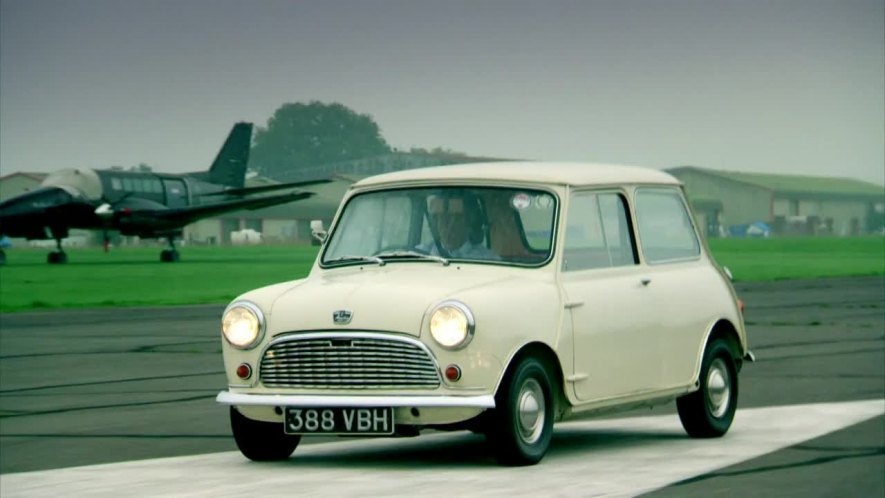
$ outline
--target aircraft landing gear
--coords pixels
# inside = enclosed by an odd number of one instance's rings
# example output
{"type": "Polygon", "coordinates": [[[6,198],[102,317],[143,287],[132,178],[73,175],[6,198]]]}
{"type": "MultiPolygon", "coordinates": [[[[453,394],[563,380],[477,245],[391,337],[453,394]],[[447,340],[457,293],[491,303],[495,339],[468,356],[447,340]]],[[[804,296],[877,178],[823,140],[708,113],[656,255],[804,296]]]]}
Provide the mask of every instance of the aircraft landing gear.
{"type": "Polygon", "coordinates": [[[50,264],[63,264],[67,263],[67,255],[64,251],[61,244],[61,239],[56,239],[57,250],[49,253],[47,257],[47,262],[50,264]]]}
{"type": "Polygon", "coordinates": [[[174,249],[165,249],[160,253],[160,258],[161,262],[175,262],[179,261],[180,257],[178,252],[174,249]]]}
{"type": "Polygon", "coordinates": [[[180,256],[174,245],[174,237],[170,237],[166,240],[168,240],[170,248],[169,249],[165,249],[161,252],[160,257],[160,262],[176,262],[180,260],[180,256]]]}

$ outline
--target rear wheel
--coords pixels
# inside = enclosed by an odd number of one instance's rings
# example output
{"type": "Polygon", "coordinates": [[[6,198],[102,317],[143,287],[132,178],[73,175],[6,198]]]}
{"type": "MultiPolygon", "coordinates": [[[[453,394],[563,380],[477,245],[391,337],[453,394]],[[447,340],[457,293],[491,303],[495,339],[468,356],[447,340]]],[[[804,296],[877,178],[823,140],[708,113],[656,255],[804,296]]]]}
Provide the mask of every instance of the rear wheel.
{"type": "Polygon", "coordinates": [[[738,382],[734,359],[730,348],[726,342],[720,339],[711,343],[705,351],[699,380],[701,385],[697,391],[677,399],[677,407],[682,425],[690,436],[698,438],[720,437],[728,431],[733,420],[737,405],[738,391],[738,382]]]}
{"type": "Polygon", "coordinates": [[[283,423],[277,423],[257,421],[247,418],[231,406],[230,411],[231,426],[235,441],[242,454],[253,461],[264,461],[285,460],[291,455],[299,443],[302,436],[286,435],[283,430],[283,423]]]}
{"type": "Polygon", "coordinates": [[[492,412],[487,435],[491,448],[499,462],[506,465],[531,465],[540,461],[546,452],[552,439],[554,406],[550,378],[545,366],[535,358],[526,358],[519,363],[502,385],[496,397],[496,407],[492,412]]]}

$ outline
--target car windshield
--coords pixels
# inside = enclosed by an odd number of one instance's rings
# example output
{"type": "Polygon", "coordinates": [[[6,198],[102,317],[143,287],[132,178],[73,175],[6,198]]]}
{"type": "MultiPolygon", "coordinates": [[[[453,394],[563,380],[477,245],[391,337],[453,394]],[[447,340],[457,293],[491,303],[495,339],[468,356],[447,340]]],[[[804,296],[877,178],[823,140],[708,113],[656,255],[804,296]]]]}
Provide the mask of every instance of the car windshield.
{"type": "Polygon", "coordinates": [[[321,262],[325,266],[374,263],[381,265],[392,262],[421,261],[447,264],[451,261],[470,261],[487,263],[535,266],[545,264],[550,259],[557,202],[553,194],[544,191],[512,188],[446,187],[401,189],[369,192],[355,196],[349,200],[326,245],[321,262]]]}

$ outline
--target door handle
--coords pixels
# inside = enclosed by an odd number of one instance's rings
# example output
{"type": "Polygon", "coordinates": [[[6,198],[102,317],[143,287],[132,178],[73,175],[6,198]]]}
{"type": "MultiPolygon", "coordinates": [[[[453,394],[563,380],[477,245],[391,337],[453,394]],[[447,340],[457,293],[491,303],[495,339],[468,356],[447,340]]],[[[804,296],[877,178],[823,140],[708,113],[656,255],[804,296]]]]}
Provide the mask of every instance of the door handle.
{"type": "Polygon", "coordinates": [[[651,283],[651,279],[647,277],[643,277],[640,281],[643,286],[647,286],[651,283]]]}

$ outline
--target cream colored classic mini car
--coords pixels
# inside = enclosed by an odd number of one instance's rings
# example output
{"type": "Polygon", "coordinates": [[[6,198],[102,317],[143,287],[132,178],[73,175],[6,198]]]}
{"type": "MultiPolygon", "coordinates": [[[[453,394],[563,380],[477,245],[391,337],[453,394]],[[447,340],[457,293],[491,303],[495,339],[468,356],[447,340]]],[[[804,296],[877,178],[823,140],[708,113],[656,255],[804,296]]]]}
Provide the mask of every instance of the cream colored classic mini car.
{"type": "Polygon", "coordinates": [[[229,406],[234,439],[244,455],[253,460],[287,459],[305,435],[417,435],[421,429],[467,429],[486,434],[492,451],[501,463],[518,465],[538,463],[550,445],[554,422],[591,413],[676,401],[683,427],[693,437],[721,437],[731,426],[738,398],[738,373],[744,360],[750,360],[740,304],[726,275],[711,258],[695,226],[680,183],[670,175],[651,169],[610,165],[500,162],[419,169],[366,178],[349,189],[328,232],[317,233],[325,241],[308,277],[254,290],[237,298],[225,310],[222,323],[223,350],[229,389],[218,394],[218,401],[229,406]]]}

